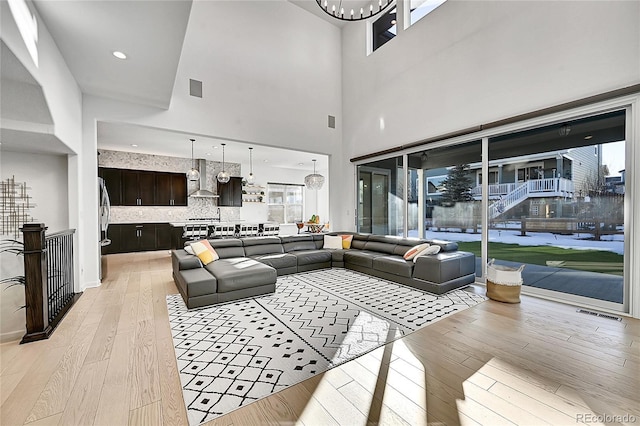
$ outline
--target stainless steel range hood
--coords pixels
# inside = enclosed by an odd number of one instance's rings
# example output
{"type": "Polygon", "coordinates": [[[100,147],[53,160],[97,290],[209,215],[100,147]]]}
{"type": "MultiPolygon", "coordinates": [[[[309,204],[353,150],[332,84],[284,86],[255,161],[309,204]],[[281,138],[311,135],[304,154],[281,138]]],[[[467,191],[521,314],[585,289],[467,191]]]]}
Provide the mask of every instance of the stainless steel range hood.
{"type": "Polygon", "coordinates": [[[206,160],[200,158],[198,161],[200,175],[199,184],[199,189],[195,191],[188,196],[198,198],[219,198],[219,196],[210,191],[206,190],[206,160]]]}

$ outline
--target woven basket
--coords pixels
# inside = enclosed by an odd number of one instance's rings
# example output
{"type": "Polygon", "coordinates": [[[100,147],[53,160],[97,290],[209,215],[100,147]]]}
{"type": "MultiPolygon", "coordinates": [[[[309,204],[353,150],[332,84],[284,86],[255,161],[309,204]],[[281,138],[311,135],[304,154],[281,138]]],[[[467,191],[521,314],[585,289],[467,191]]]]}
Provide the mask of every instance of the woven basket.
{"type": "Polygon", "coordinates": [[[520,303],[520,297],[521,287],[523,282],[521,273],[526,265],[522,265],[518,268],[513,268],[494,264],[495,259],[491,259],[487,267],[487,271],[486,294],[490,299],[507,303],[520,303]]]}

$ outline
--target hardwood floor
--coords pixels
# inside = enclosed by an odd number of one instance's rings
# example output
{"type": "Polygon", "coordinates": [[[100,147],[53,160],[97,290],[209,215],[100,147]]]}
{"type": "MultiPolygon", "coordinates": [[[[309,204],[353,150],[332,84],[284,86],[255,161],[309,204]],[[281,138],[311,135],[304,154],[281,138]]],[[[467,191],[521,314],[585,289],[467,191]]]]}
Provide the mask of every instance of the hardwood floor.
{"type": "MultiPolygon", "coordinates": [[[[526,297],[518,306],[489,301],[453,315],[346,364],[216,419],[210,425],[290,424],[321,425],[400,424],[492,425],[511,424],[549,425],[640,423],[640,321],[626,318],[621,322],[577,313],[575,307],[526,297]]],[[[165,251],[109,256],[109,276],[100,288],[86,290],[49,340],[22,345],[8,343],[0,346],[0,425],[187,425],[187,420],[168,322],[165,294],[178,293],[172,280],[169,253],[165,251]]]]}

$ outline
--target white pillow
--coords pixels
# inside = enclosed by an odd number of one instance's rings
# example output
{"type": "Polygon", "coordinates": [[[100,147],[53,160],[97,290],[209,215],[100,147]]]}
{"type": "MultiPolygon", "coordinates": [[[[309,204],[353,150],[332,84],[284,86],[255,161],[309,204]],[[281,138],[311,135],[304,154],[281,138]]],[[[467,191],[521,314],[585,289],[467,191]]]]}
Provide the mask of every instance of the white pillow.
{"type": "Polygon", "coordinates": [[[341,249],[343,248],[342,241],[342,237],[338,236],[333,236],[325,235],[324,237],[324,241],[323,248],[326,249],[341,249]]]}
{"type": "Polygon", "coordinates": [[[439,245],[432,245],[427,248],[423,250],[419,253],[413,258],[413,262],[415,263],[419,257],[428,255],[432,255],[436,254],[440,252],[441,248],[439,245]]]}
{"type": "Polygon", "coordinates": [[[195,255],[195,253],[193,249],[190,244],[184,247],[184,249],[187,253],[191,255],[195,255]]]}
{"type": "Polygon", "coordinates": [[[415,246],[409,249],[404,255],[404,259],[408,261],[413,259],[414,258],[422,251],[429,247],[431,245],[428,243],[423,243],[415,246]]]}

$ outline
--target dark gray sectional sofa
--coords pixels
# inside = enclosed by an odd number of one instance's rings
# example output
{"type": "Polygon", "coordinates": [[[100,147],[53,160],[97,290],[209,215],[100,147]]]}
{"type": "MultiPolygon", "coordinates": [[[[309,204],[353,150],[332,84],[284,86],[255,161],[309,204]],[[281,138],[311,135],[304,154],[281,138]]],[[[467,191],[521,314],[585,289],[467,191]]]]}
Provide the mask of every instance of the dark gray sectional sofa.
{"type": "Polygon", "coordinates": [[[443,241],[411,239],[346,232],[329,234],[332,235],[353,234],[351,249],[323,249],[324,235],[313,234],[288,236],[256,237],[237,239],[217,239],[208,240],[221,258],[203,267],[198,258],[181,249],[172,251],[173,277],[188,309],[274,292],[277,276],[331,267],[347,268],[430,292],[440,294],[473,283],[475,279],[475,256],[471,253],[459,251],[456,243],[443,241]],[[441,246],[440,254],[420,256],[416,262],[404,260],[403,255],[412,247],[423,242],[441,246]]]}

